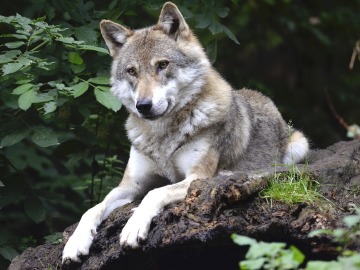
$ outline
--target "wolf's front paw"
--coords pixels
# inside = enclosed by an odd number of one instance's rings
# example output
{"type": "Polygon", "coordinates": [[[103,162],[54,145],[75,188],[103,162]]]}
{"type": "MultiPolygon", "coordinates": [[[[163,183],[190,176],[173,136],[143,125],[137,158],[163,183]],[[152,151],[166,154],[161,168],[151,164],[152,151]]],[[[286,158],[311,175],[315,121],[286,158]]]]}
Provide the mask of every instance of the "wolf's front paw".
{"type": "Polygon", "coordinates": [[[127,246],[133,248],[139,247],[139,242],[146,239],[147,237],[150,226],[152,219],[154,215],[148,213],[152,211],[147,212],[147,213],[140,208],[137,208],[132,216],[128,221],[124,227],[120,235],[120,246],[127,246]]]}
{"type": "Polygon", "coordinates": [[[95,229],[90,229],[88,228],[83,230],[79,230],[82,228],[77,228],[73,234],[69,239],[64,248],[62,256],[62,263],[65,264],[69,263],[72,261],[77,262],[81,262],[80,258],[79,256],[83,255],[87,255],[89,254],[89,250],[93,240],[93,238],[96,233],[95,229]]]}

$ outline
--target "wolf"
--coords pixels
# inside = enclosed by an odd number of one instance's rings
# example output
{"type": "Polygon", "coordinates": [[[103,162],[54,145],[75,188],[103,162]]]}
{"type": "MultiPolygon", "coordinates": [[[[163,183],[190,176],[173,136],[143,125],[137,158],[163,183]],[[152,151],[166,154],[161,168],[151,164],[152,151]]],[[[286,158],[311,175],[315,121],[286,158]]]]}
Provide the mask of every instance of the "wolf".
{"type": "Polygon", "coordinates": [[[152,218],[161,212],[165,205],[183,200],[192,181],[211,178],[223,170],[234,170],[249,171],[271,166],[277,163],[289,164],[301,161],[306,155],[309,149],[309,143],[303,133],[288,126],[272,101],[258,92],[246,89],[235,91],[211,65],[203,48],[191,30],[175,4],[167,2],[163,7],[156,25],[144,29],[132,30],[109,20],[103,20],[100,24],[101,32],[112,58],[111,77],[111,91],[129,111],[126,127],[128,137],[131,142],[130,156],[120,185],[112,190],[102,202],[87,211],[82,217],[76,229],[66,244],[63,253],[63,262],[75,261],[80,262],[80,255],[87,255],[98,226],[116,208],[142,198],[140,205],[136,208],[120,234],[120,245],[124,247],[137,248],[147,237],[152,218]]]}

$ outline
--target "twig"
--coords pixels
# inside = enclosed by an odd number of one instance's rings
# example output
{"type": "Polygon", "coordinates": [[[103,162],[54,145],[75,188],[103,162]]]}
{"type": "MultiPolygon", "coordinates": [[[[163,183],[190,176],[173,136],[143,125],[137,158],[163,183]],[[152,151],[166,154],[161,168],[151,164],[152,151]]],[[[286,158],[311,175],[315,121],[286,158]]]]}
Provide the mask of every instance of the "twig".
{"type": "Polygon", "coordinates": [[[349,66],[350,71],[351,70],[353,69],[356,57],[357,55],[360,62],[360,40],[358,40],[355,44],[351,58],[349,66]]]}
{"type": "MultiPolygon", "coordinates": [[[[92,170],[91,188],[90,191],[90,204],[91,208],[94,204],[95,198],[94,192],[95,178],[99,171],[98,164],[98,163],[95,157],[97,150],[97,148],[96,143],[92,150],[93,151],[92,156],[92,166],[91,164],[92,170]]],[[[96,120],[95,133],[96,138],[98,135],[98,133],[100,122],[101,109],[99,109],[98,114],[98,116],[96,120]]]]}
{"type": "Polygon", "coordinates": [[[330,109],[335,117],[339,122],[347,131],[347,137],[352,138],[356,140],[360,140],[360,127],[357,125],[356,124],[350,125],[337,113],[334,107],[329,95],[328,95],[327,91],[325,91],[325,95],[327,99],[328,104],[330,108],[330,109]]]}
{"type": "Polygon", "coordinates": [[[329,95],[325,89],[325,94],[327,101],[329,107],[331,111],[335,117],[343,127],[344,127],[347,131],[349,126],[348,124],[337,112],[331,100],[329,95]]]}

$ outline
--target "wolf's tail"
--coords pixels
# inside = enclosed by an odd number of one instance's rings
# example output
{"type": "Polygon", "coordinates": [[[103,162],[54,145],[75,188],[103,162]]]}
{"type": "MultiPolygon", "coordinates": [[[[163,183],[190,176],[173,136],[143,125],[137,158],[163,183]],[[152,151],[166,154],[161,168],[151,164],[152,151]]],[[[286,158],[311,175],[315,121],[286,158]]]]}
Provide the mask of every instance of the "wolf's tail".
{"type": "Polygon", "coordinates": [[[302,132],[295,130],[291,135],[288,142],[284,156],[283,161],[284,164],[295,164],[299,162],[304,159],[309,150],[309,143],[307,139],[302,132]]]}

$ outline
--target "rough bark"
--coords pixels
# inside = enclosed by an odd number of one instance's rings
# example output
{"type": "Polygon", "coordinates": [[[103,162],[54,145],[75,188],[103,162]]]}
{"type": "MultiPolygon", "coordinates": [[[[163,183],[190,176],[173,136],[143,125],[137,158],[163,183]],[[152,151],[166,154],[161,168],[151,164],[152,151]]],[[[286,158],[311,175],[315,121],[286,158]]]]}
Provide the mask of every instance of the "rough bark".
{"type": "MultiPolygon", "coordinates": [[[[360,206],[360,141],[341,142],[322,150],[311,151],[305,168],[320,185],[320,193],[333,202],[332,207],[325,207],[326,203],[313,205],[303,203],[291,205],[276,202],[272,206],[258,196],[258,192],[266,186],[270,175],[274,175],[274,169],[259,171],[263,177],[255,177],[239,172],[228,175],[220,175],[212,179],[193,181],[185,201],[169,206],[159,215],[154,217],[148,238],[138,250],[124,250],[119,245],[118,235],[131,214],[130,210],[137,204],[135,203],[119,208],[105,221],[100,225],[89,255],[84,257],[82,263],[61,266],[61,254],[64,244],[53,245],[47,244],[33,248],[28,248],[25,252],[14,259],[9,269],[168,269],[238,269],[238,262],[243,257],[246,250],[232,243],[230,236],[233,232],[265,241],[282,241],[296,245],[310,258],[322,259],[337,256],[331,242],[326,237],[310,239],[306,236],[311,230],[321,228],[332,228],[342,226],[342,218],[351,213],[354,205],[360,206]]],[[[77,225],[77,223],[64,230],[64,243],[77,225]]]]}

